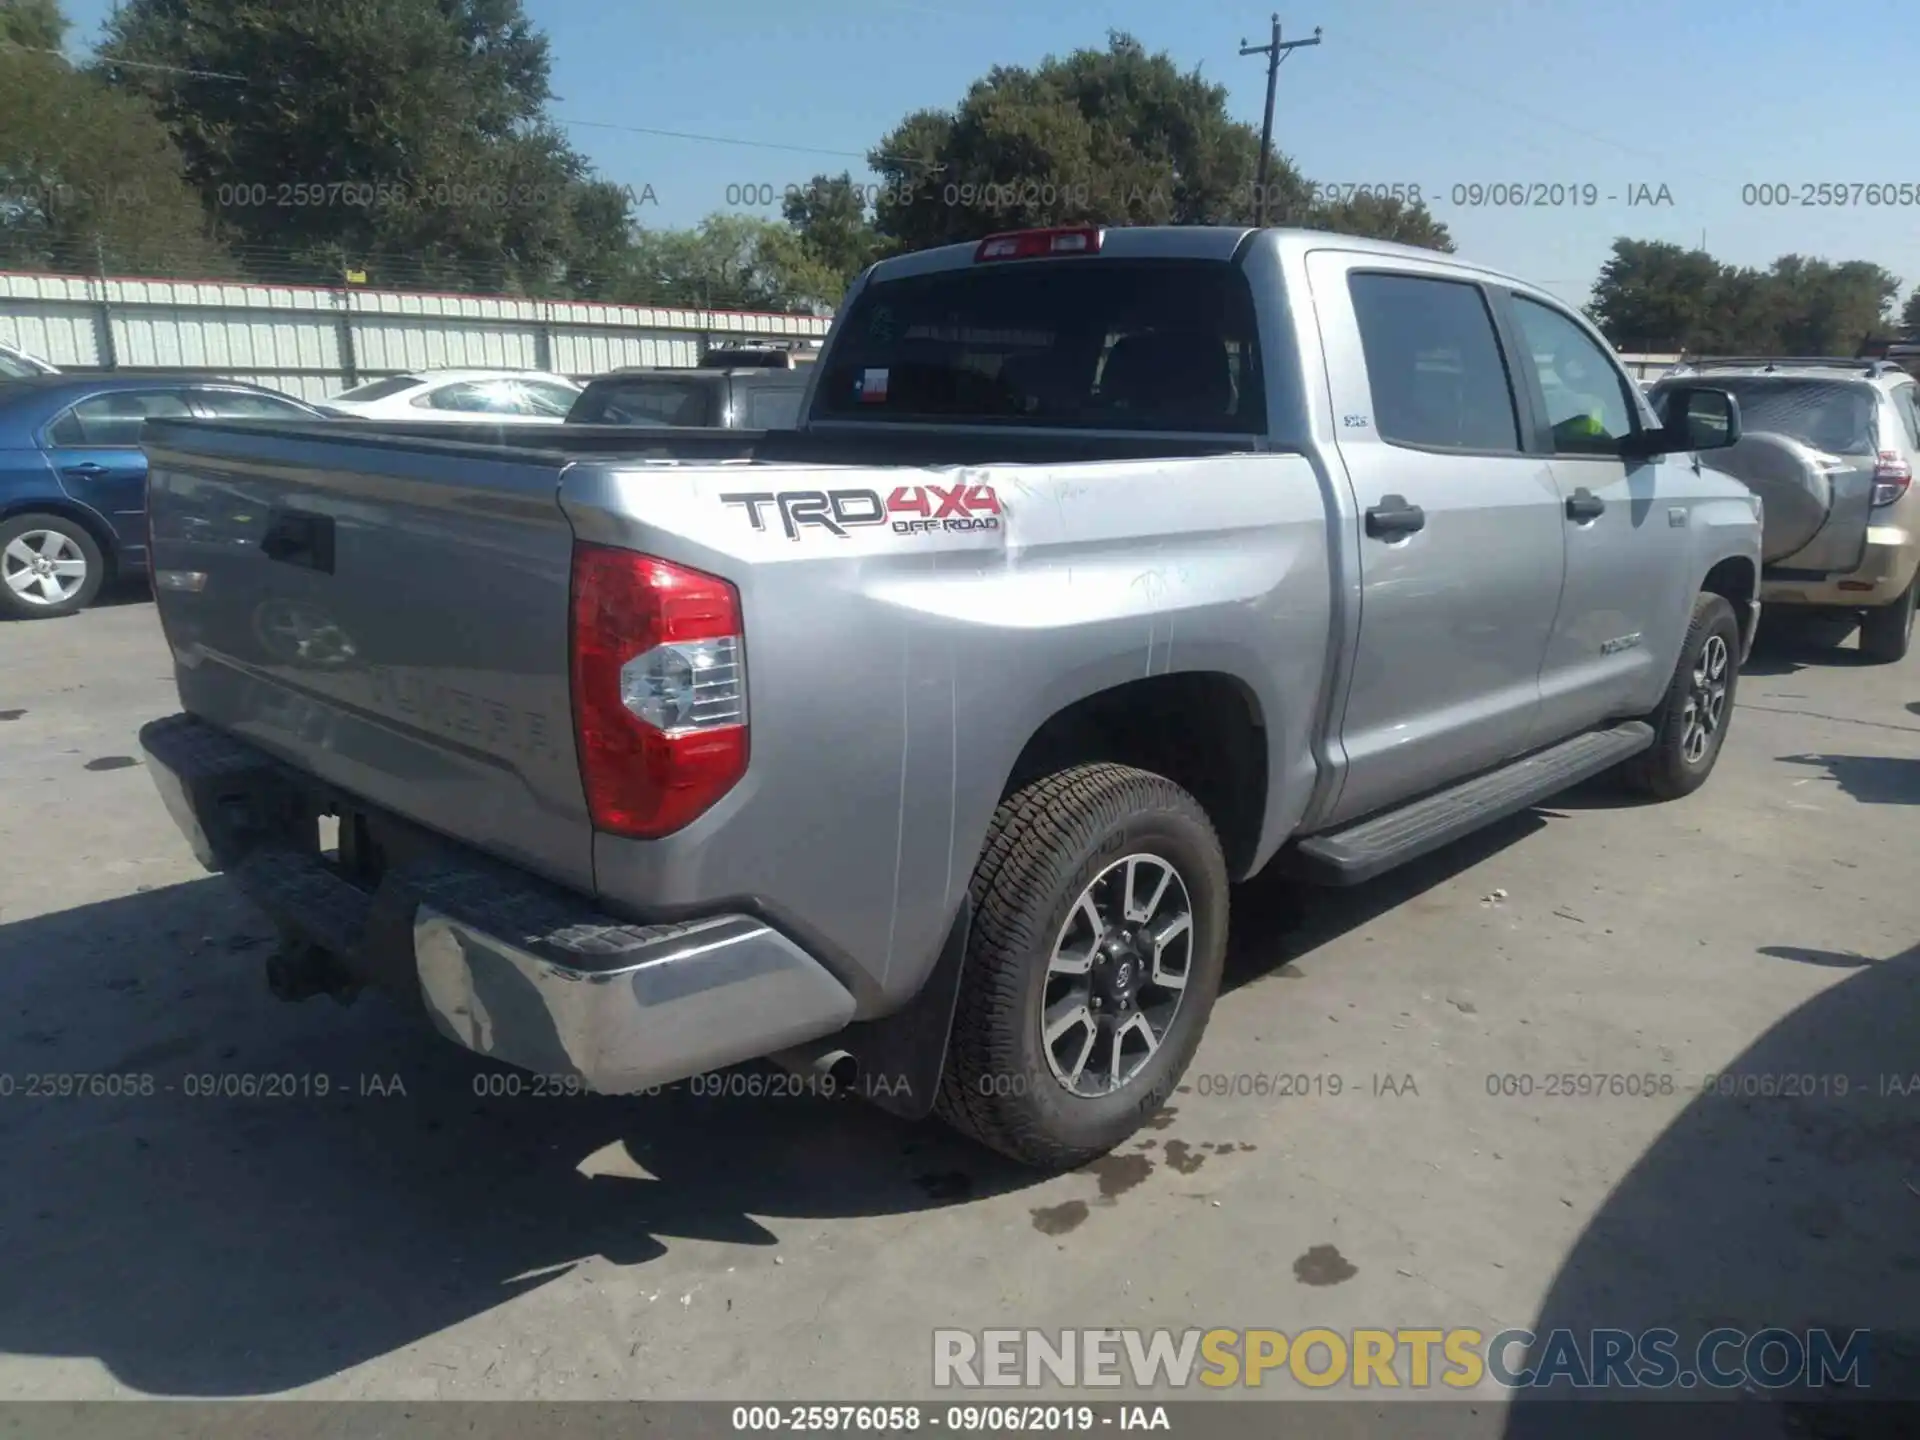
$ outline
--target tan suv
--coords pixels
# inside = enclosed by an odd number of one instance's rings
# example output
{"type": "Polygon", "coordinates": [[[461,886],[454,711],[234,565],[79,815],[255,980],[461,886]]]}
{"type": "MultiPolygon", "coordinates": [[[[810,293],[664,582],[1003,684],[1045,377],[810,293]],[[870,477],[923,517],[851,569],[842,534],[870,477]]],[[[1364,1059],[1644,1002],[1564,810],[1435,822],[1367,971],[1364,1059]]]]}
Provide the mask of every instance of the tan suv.
{"type": "Polygon", "coordinates": [[[1649,395],[1657,410],[1673,383],[1706,383],[1735,395],[1744,439],[1702,461],[1746,481],[1762,497],[1766,512],[1761,598],[1763,605],[1855,614],[1860,620],[1860,650],[1882,664],[1903,659],[1910,645],[1915,621],[1916,572],[1920,570],[1920,496],[1911,485],[1920,455],[1920,386],[1902,367],[1883,359],[1699,359],[1663,377],[1649,395]]]}

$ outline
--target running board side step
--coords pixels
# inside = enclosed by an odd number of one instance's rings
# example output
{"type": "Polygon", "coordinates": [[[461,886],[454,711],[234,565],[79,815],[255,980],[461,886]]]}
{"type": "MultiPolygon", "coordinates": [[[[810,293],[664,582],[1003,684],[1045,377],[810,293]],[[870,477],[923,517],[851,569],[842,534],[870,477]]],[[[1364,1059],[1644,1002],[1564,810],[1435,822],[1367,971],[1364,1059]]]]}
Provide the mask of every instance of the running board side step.
{"type": "Polygon", "coordinates": [[[1392,810],[1377,814],[1344,828],[1311,836],[1299,844],[1287,859],[1286,870],[1298,878],[1336,886],[1356,885],[1441,847],[1488,824],[1520,812],[1651,747],[1655,734],[1647,723],[1635,721],[1578,736],[1392,810]]]}

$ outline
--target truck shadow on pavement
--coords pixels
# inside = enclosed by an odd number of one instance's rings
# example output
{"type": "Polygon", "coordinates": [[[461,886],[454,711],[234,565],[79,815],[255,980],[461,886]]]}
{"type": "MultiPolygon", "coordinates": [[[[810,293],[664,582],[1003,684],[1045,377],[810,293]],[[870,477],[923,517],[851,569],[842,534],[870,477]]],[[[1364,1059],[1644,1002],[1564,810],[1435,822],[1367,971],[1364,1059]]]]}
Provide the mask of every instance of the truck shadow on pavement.
{"type": "MultiPolygon", "coordinates": [[[[8,1273],[0,1292],[0,1349],[22,1355],[95,1358],[125,1385],[164,1396],[258,1395],[319,1380],[477,1316],[595,1256],[625,1267],[653,1261],[684,1238],[739,1246],[739,1269],[772,1268],[785,1221],[911,1213],[1034,1184],[1040,1179],[932,1124],[910,1126],[854,1099],[672,1093],[657,1097],[499,1096],[485,1092],[531,1082],[442,1041],[372,996],[343,1011],[325,999],[290,1006],[270,999],[260,973],[267,927],[221,879],[206,879],[0,926],[0,1025],[11,1093],[0,1101],[0,1148],[7,1156],[0,1220],[8,1273]],[[92,1077],[63,1099],[28,1096],[32,1075],[92,1077]],[[192,1093],[230,1088],[252,1076],[253,1098],[192,1093]]],[[[772,1070],[730,1072],[781,1084],[772,1070]]]]}
{"type": "MultiPolygon", "coordinates": [[[[1029,1186],[1041,1179],[931,1123],[908,1125],[856,1100],[672,1092],[652,1099],[492,1094],[533,1083],[444,1042],[372,996],[343,1011],[324,999],[291,1006],[270,999],[259,970],[270,945],[266,924],[222,879],[208,878],[0,926],[0,1021],[13,1093],[0,1102],[0,1145],[9,1158],[0,1214],[10,1273],[0,1292],[0,1350],[22,1355],[97,1359],[120,1382],[143,1392],[180,1397],[262,1395],[321,1380],[484,1313],[597,1257],[624,1267],[656,1261],[679,1239],[739,1245],[741,1271],[772,1266],[787,1221],[920,1212],[1029,1186]],[[28,1097],[33,1075],[79,1077],[65,1098],[28,1097]]],[[[1228,989],[1264,976],[1545,824],[1524,814],[1356,891],[1309,891],[1267,877],[1239,890],[1229,953],[1228,989]]],[[[749,1067],[726,1073],[737,1088],[789,1084],[771,1070],[749,1067]]]]}
{"type": "MultiPolygon", "coordinates": [[[[1695,1343],[1708,1329],[1827,1328],[1841,1347],[1855,1329],[1868,1330],[1866,1392],[1756,1391],[1735,1411],[1743,1437],[1815,1436],[1830,1440],[1912,1435],[1915,1408],[1859,1404],[1862,1399],[1920,1401],[1920,1226],[1920,949],[1920,944],[1890,958],[1846,957],[1854,970],[1780,1021],[1724,1066],[1724,1080],[1700,1092],[1619,1182],[1565,1259],[1529,1328],[1539,1337],[1564,1326],[1585,1341],[1595,1327],[1676,1330],[1682,1370],[1691,1370],[1695,1343]]],[[[1570,1397],[1567,1384],[1522,1393],[1508,1415],[1507,1439],[1645,1433],[1638,1419],[1607,1404],[1566,1408],[1530,1402],[1570,1397]]],[[[1779,945],[1766,953],[1802,958],[1829,952],[1779,945]]],[[[1714,1393],[1703,1383],[1668,1396],[1692,1400],[1714,1393]]],[[[1734,1346],[1716,1356],[1723,1365],[1738,1362],[1734,1346]]]]}

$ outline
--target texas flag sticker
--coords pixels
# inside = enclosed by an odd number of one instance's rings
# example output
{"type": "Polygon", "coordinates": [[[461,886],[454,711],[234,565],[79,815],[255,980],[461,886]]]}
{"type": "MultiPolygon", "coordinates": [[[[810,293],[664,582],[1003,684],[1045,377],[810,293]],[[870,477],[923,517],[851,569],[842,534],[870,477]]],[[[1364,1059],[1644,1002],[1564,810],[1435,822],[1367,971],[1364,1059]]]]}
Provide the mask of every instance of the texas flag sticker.
{"type": "Polygon", "coordinates": [[[861,403],[883,403],[887,397],[889,372],[887,368],[867,368],[856,386],[861,403]]]}

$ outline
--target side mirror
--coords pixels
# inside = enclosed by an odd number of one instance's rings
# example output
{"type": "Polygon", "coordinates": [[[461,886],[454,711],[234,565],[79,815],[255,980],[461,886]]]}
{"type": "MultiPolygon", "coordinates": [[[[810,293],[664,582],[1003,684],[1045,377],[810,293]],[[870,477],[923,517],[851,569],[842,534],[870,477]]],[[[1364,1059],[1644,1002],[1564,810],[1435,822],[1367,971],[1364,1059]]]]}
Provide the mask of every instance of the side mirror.
{"type": "Polygon", "coordinates": [[[1627,444],[1630,452],[1644,457],[1728,448],[1740,439],[1742,432],[1738,402],[1730,392],[1703,386],[1677,385],[1663,389],[1653,403],[1664,423],[1661,429],[1634,436],[1627,444]]]}

